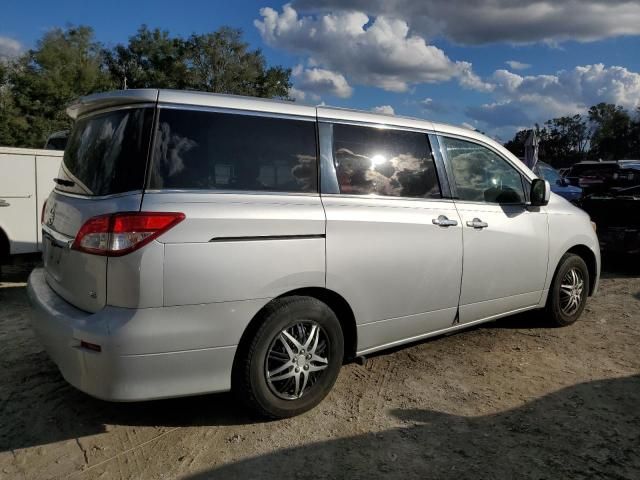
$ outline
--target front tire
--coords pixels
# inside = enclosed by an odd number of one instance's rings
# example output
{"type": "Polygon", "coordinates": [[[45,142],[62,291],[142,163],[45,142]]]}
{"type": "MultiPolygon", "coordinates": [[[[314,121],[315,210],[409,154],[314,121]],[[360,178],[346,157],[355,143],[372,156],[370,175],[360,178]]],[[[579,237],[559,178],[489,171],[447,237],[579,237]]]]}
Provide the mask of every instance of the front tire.
{"type": "Polygon", "coordinates": [[[341,326],[334,312],[325,304],[312,297],[293,296],[275,300],[263,310],[258,320],[260,325],[251,338],[245,339],[239,349],[236,363],[234,367],[232,388],[236,396],[252,410],[262,417],[273,418],[283,418],[297,415],[309,410],[321,402],[334,385],[343,361],[344,341],[341,326]]]}
{"type": "Polygon", "coordinates": [[[586,304],[590,282],[587,265],[581,257],[567,252],[561,259],[550,289],[546,309],[552,323],[556,326],[566,326],[575,323],[582,313],[586,304]]]}

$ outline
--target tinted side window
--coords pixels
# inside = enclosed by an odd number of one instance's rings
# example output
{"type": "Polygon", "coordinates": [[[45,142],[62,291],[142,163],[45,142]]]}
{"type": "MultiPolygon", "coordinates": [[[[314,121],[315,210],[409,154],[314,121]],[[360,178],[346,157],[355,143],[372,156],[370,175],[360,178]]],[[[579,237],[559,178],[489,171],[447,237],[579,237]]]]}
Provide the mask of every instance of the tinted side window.
{"type": "Polygon", "coordinates": [[[426,134],[405,131],[337,124],[333,125],[333,155],[341,194],[357,194],[361,195],[372,194],[401,197],[440,198],[441,194],[434,163],[426,134]]]}
{"type": "Polygon", "coordinates": [[[520,173],[505,160],[494,152],[481,145],[466,141],[443,137],[442,141],[452,166],[458,198],[461,200],[494,203],[525,203],[525,196],[520,173]]]}
{"type": "Polygon", "coordinates": [[[172,109],[161,109],[149,184],[150,189],[217,189],[292,192],[317,192],[317,167],[315,122],[233,114],[172,109]]]}

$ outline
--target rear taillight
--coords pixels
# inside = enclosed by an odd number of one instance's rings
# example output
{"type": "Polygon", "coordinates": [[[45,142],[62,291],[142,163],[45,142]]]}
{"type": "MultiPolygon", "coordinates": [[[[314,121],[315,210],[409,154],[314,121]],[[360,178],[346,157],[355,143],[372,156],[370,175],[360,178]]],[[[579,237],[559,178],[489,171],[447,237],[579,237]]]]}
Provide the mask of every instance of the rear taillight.
{"type": "Polygon", "coordinates": [[[121,256],[138,249],[150,242],[183,220],[186,215],[176,212],[127,212],[94,217],[88,220],[80,229],[71,248],[84,252],[98,255],[113,256],[121,256]]]}
{"type": "Polygon", "coordinates": [[[45,200],[41,211],[41,215],[40,222],[41,220],[41,225],[44,224],[44,217],[47,204],[47,200],[45,200]]]}

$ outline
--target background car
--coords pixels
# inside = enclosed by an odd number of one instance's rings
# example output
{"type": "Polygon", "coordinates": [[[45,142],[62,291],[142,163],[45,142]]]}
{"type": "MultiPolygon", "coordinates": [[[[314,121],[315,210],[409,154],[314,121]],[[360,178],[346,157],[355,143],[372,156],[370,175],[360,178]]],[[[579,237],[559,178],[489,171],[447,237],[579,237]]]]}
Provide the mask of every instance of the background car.
{"type": "Polygon", "coordinates": [[[640,160],[619,160],[617,161],[587,161],[574,164],[567,173],[565,177],[569,184],[580,187],[589,191],[584,194],[591,193],[598,191],[604,191],[614,188],[625,188],[637,185],[640,181],[640,160]]]}
{"type": "Polygon", "coordinates": [[[40,214],[46,199],[55,185],[54,180],[58,173],[63,156],[63,151],[21,148],[0,147],[0,207],[0,263],[8,261],[11,255],[36,253],[42,249],[42,234],[40,226],[40,214]]]}
{"type": "Polygon", "coordinates": [[[539,177],[550,182],[551,190],[555,193],[574,203],[580,199],[582,195],[582,188],[570,184],[558,171],[548,164],[540,161],[533,168],[534,173],[539,177]]]}
{"type": "Polygon", "coordinates": [[[629,255],[640,254],[640,160],[622,160],[617,162],[601,162],[580,172],[579,181],[583,183],[588,183],[589,187],[585,189],[585,194],[578,204],[596,223],[601,250],[605,253],[611,255],[629,255]]]}
{"type": "Polygon", "coordinates": [[[48,137],[43,148],[47,150],[64,150],[68,141],[69,131],[64,129],[63,131],[59,131],[52,134],[48,137]]]}

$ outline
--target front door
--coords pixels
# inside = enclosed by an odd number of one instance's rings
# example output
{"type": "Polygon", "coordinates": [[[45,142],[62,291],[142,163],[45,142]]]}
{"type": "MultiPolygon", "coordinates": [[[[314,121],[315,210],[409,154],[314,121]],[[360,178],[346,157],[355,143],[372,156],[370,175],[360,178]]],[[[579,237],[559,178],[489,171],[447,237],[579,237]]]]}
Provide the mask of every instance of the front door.
{"type": "Polygon", "coordinates": [[[548,257],[548,233],[546,213],[544,209],[527,207],[525,191],[528,181],[511,163],[487,146],[465,140],[440,137],[451,167],[457,207],[462,222],[463,240],[463,275],[460,296],[459,323],[467,323],[525,309],[539,304],[546,278],[548,257]]]}

